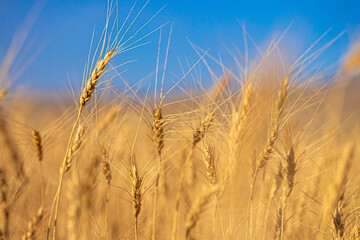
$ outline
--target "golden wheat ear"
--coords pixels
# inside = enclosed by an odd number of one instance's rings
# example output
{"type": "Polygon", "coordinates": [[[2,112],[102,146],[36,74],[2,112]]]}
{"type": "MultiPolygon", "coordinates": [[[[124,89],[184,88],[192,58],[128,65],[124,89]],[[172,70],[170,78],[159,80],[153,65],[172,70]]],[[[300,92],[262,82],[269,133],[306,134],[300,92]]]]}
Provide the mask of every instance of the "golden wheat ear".
{"type": "Polygon", "coordinates": [[[107,66],[112,57],[114,56],[115,52],[114,50],[111,50],[105,54],[104,58],[99,60],[96,65],[92,73],[86,83],[82,93],[80,97],[80,109],[84,108],[86,103],[90,100],[93,93],[99,80],[107,66]]]}
{"type": "Polygon", "coordinates": [[[139,175],[134,155],[132,153],[131,156],[131,160],[130,158],[131,166],[131,167],[129,171],[129,174],[131,186],[132,207],[132,211],[134,216],[135,222],[135,240],[138,240],[138,217],[140,213],[142,205],[142,183],[143,179],[139,175]]]}
{"type": "Polygon", "coordinates": [[[37,155],[37,159],[40,163],[42,161],[43,155],[42,144],[41,137],[39,132],[35,130],[32,131],[32,132],[34,144],[34,148],[37,155]]]}
{"type": "Polygon", "coordinates": [[[84,139],[85,132],[85,128],[83,125],[79,125],[79,126],[75,135],[74,140],[70,148],[66,157],[66,161],[65,161],[63,166],[62,167],[62,171],[65,173],[69,171],[72,165],[74,157],[77,155],[81,147],[82,143],[84,139]]]}
{"type": "Polygon", "coordinates": [[[38,226],[41,222],[43,217],[43,206],[41,206],[38,211],[37,213],[31,220],[28,224],[27,229],[25,233],[22,237],[22,240],[35,240],[36,232],[38,226]]]}

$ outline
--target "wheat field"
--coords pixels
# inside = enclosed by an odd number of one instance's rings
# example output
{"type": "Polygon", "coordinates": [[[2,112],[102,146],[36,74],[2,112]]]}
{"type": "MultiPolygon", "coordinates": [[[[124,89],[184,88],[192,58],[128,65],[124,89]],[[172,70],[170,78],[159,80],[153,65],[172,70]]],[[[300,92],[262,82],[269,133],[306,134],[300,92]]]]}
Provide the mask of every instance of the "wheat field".
{"type": "MultiPolygon", "coordinates": [[[[207,53],[201,53],[192,65],[185,66],[181,76],[164,75],[158,67],[151,77],[156,81],[127,81],[121,76],[122,65],[117,63],[124,52],[137,45],[148,33],[123,39],[125,28],[114,30],[110,13],[99,43],[87,64],[81,89],[73,88],[68,95],[54,98],[32,94],[25,89],[5,88],[6,74],[0,75],[0,239],[172,239],[277,239],[322,239],[351,240],[360,239],[360,218],[359,171],[360,102],[359,45],[354,44],[341,61],[341,65],[334,74],[326,71],[311,71],[313,61],[323,50],[322,46],[310,46],[307,52],[298,56],[297,61],[289,62],[279,46],[279,39],[274,39],[261,55],[254,56],[247,62],[237,61],[236,68],[227,66],[218,61],[223,71],[218,73],[211,72],[213,84],[204,84],[196,66],[206,63],[207,53]],[[163,82],[173,82],[170,87],[163,82]]],[[[11,58],[4,57],[0,69],[6,69],[11,62],[11,58]]]]}

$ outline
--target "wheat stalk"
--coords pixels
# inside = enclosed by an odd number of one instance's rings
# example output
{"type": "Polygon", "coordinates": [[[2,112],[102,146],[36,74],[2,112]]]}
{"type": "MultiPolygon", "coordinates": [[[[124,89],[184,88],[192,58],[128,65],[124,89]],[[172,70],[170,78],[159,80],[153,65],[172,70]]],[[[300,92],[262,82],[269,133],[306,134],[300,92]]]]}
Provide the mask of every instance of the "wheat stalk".
{"type": "Polygon", "coordinates": [[[274,149],[273,149],[277,139],[280,130],[281,118],[284,107],[288,94],[288,77],[286,76],[280,87],[279,92],[278,90],[278,95],[275,106],[275,112],[272,116],[272,120],[271,127],[272,125],[272,130],[267,140],[267,142],[262,152],[261,156],[251,177],[250,184],[250,193],[248,203],[247,221],[247,225],[248,233],[251,240],[252,236],[252,218],[251,209],[255,186],[257,177],[259,172],[267,163],[272,156],[274,149]]]}
{"type": "Polygon", "coordinates": [[[172,240],[176,240],[177,227],[178,223],[178,218],[180,205],[180,201],[185,173],[185,168],[189,163],[193,154],[194,150],[196,146],[205,136],[206,132],[211,125],[214,119],[214,111],[212,111],[207,114],[205,118],[201,121],[199,125],[193,133],[193,138],[190,151],[187,156],[185,160],[184,164],[181,169],[176,198],[175,199],[175,211],[173,219],[172,238],[171,237],[172,240]]]}
{"type": "Polygon", "coordinates": [[[4,170],[0,169],[0,239],[4,239],[8,236],[9,218],[9,213],[7,197],[8,193],[8,186],[4,170]]]}
{"type": "Polygon", "coordinates": [[[263,238],[264,240],[267,232],[267,224],[269,217],[271,206],[279,189],[281,185],[283,176],[282,175],[283,170],[282,169],[282,163],[280,163],[278,169],[277,173],[274,177],[272,186],[270,190],[268,203],[266,212],[265,217],[265,228],[263,231],[263,238]]]}
{"type": "Polygon", "coordinates": [[[67,207],[67,235],[69,240],[78,240],[79,238],[78,233],[79,229],[80,217],[82,213],[81,202],[81,197],[79,193],[79,187],[80,185],[78,177],[76,172],[72,172],[71,180],[71,184],[69,184],[68,190],[66,195],[69,203],[67,207]]]}
{"type": "Polygon", "coordinates": [[[142,203],[142,181],[143,179],[139,176],[138,171],[136,164],[135,159],[133,154],[131,154],[131,158],[130,160],[131,164],[131,168],[129,172],[131,187],[132,205],[132,209],[135,221],[135,240],[138,240],[138,215],[140,214],[142,203]]]}
{"type": "Polygon", "coordinates": [[[275,239],[279,240],[283,240],[284,238],[285,226],[285,211],[287,206],[287,202],[290,195],[293,190],[295,182],[294,179],[297,169],[297,162],[295,159],[295,155],[293,147],[292,146],[284,159],[282,163],[282,183],[283,187],[281,199],[281,203],[278,211],[276,224],[275,229],[276,236],[275,239]]]}
{"type": "MultiPolygon", "coordinates": [[[[80,97],[80,106],[78,112],[78,114],[69,137],[68,144],[66,150],[64,159],[62,164],[60,168],[60,172],[58,188],[54,200],[55,205],[54,206],[55,210],[54,219],[54,223],[53,240],[57,239],[56,238],[56,227],[58,212],[59,204],[59,200],[61,195],[61,191],[64,175],[64,173],[70,169],[67,163],[71,158],[69,158],[71,147],[72,140],[75,129],[79,123],[81,114],[87,102],[90,100],[93,93],[99,80],[107,67],[109,62],[115,54],[117,52],[114,50],[109,50],[104,56],[104,57],[97,62],[90,76],[87,81],[80,97]]],[[[48,229],[50,229],[51,217],[49,219],[48,229]]],[[[48,230],[47,237],[48,239],[49,231],[48,230]]],[[[51,212],[52,215],[53,208],[51,212]]]]}

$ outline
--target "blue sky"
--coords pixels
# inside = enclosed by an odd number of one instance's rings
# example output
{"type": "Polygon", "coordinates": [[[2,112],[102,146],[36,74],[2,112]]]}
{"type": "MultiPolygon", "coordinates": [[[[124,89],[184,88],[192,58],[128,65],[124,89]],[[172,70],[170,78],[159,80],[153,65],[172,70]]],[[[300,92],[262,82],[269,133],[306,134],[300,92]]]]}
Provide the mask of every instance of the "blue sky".
{"type": "MultiPolygon", "coordinates": [[[[139,18],[138,26],[143,23],[160,9],[166,5],[159,15],[144,29],[143,34],[148,32],[164,23],[169,22],[162,31],[162,60],[171,24],[173,28],[168,63],[168,70],[172,72],[179,72],[178,57],[184,63],[187,58],[191,64],[197,60],[197,56],[187,39],[204,49],[210,49],[210,53],[215,56],[220,56],[226,61],[231,62],[231,58],[227,53],[226,48],[231,48],[234,44],[243,50],[243,36],[239,22],[243,23],[249,33],[260,46],[266,46],[273,36],[282,32],[292,21],[294,22],[283,41],[291,46],[292,55],[297,56],[325,32],[331,28],[319,47],[332,39],[346,29],[345,34],[337,41],[320,57],[319,61],[323,61],[325,66],[337,62],[346,51],[350,43],[359,36],[360,28],[360,15],[358,11],[360,7],[360,1],[355,0],[343,1],[241,1],[232,0],[212,1],[199,0],[195,1],[185,0],[151,0],[139,18]]],[[[21,84],[42,90],[55,90],[64,89],[69,77],[74,86],[79,85],[82,79],[83,70],[87,59],[92,34],[95,27],[95,36],[99,37],[105,20],[107,0],[48,0],[42,9],[31,30],[26,42],[21,50],[16,63],[22,66],[35,52],[36,56],[18,80],[16,84],[21,84]]],[[[0,0],[0,29],[2,33],[0,40],[0,59],[2,59],[10,45],[12,39],[24,23],[26,16],[37,1],[7,0],[0,0]]],[[[149,44],[118,57],[118,64],[128,60],[137,60],[122,69],[128,69],[126,76],[134,82],[154,71],[156,64],[156,60],[159,32],[157,32],[147,38],[149,44]]],[[[124,19],[135,1],[129,1],[119,0],[119,10],[120,18],[124,19]]],[[[138,1],[135,7],[135,12],[140,9],[145,1],[138,1]]],[[[167,73],[169,79],[171,74],[167,73]]]]}

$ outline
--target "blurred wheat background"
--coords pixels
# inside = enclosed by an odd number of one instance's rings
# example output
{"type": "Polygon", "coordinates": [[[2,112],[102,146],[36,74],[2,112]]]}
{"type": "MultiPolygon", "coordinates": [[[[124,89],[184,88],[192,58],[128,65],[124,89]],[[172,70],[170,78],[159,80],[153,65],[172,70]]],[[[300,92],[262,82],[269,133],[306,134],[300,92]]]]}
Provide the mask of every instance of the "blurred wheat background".
{"type": "MultiPolygon", "coordinates": [[[[360,73],[360,42],[350,43],[348,52],[342,56],[335,71],[312,64],[342,33],[320,46],[317,40],[293,60],[281,48],[280,43],[287,30],[272,40],[266,47],[250,56],[248,51],[233,54],[234,65],[226,65],[221,59],[193,44],[197,57],[181,64],[182,74],[176,74],[167,69],[168,56],[173,28],[160,23],[149,31],[141,31],[157,14],[146,17],[142,15],[143,8],[121,14],[127,16],[123,22],[118,22],[118,2],[108,2],[105,26],[92,43],[81,84],[68,85],[68,94],[50,98],[44,93],[35,95],[28,88],[14,87],[7,77],[17,55],[16,45],[11,45],[2,59],[0,77],[0,239],[262,239],[322,239],[351,240],[360,239],[359,147],[360,73]],[[147,37],[152,34],[159,36],[155,69],[148,79],[128,79],[124,75],[128,62],[122,61],[122,55],[142,46],[147,37]],[[125,35],[137,20],[143,23],[129,35],[125,35]],[[209,62],[215,63],[221,71],[215,72],[209,62]],[[165,38],[162,32],[167,26],[168,33],[165,38]],[[204,83],[204,75],[212,80],[204,83]]],[[[27,40],[25,34],[17,34],[13,42],[19,44],[27,40]]],[[[243,27],[245,38],[251,39],[243,27]]]]}

